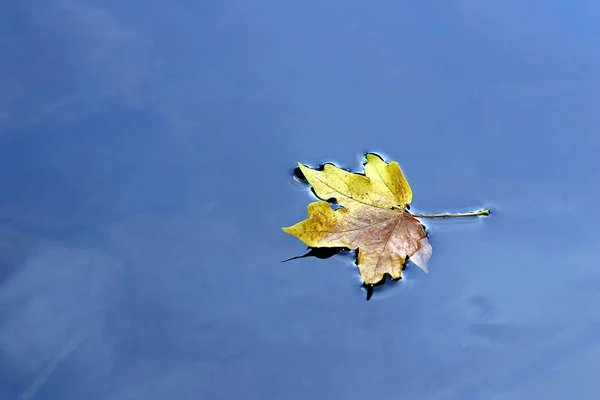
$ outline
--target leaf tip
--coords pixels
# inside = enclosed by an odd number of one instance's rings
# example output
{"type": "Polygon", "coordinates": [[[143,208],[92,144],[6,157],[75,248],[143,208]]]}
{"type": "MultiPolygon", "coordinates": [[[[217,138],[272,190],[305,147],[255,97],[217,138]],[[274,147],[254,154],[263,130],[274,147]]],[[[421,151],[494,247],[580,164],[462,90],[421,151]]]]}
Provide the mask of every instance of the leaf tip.
{"type": "Polygon", "coordinates": [[[385,161],[383,157],[379,154],[375,152],[371,151],[367,151],[369,152],[366,152],[364,157],[368,160],[366,161],[371,161],[375,158],[377,158],[382,161],[385,161]]]}

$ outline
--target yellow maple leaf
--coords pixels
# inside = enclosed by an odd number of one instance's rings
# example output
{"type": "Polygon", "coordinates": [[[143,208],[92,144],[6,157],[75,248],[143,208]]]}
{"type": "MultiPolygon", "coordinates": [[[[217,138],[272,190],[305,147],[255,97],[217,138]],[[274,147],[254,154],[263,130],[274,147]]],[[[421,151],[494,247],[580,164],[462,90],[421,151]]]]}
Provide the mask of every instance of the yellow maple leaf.
{"type": "Polygon", "coordinates": [[[327,201],[320,201],[309,204],[308,209],[309,218],[282,230],[300,239],[311,248],[347,248],[358,251],[357,262],[364,283],[370,285],[378,283],[388,274],[395,279],[401,278],[406,256],[427,273],[427,263],[432,254],[432,248],[428,241],[424,228],[416,218],[427,218],[489,215],[490,210],[486,209],[467,213],[443,214],[411,214],[407,207],[412,200],[412,191],[397,162],[386,162],[377,154],[367,153],[364,174],[347,172],[331,164],[325,164],[322,170],[312,169],[298,162],[300,170],[319,198],[323,200],[334,200],[340,207],[334,210],[327,201]]]}
{"type": "Polygon", "coordinates": [[[334,211],[328,202],[322,201],[311,203],[308,207],[309,218],[290,227],[282,228],[285,232],[297,237],[310,247],[344,247],[354,250],[358,249],[357,262],[363,281],[367,284],[375,284],[382,280],[386,272],[394,279],[400,278],[406,257],[410,257],[415,264],[427,272],[427,262],[431,255],[432,250],[423,227],[415,217],[407,211],[406,206],[412,201],[412,191],[397,162],[388,163],[374,153],[368,153],[363,175],[345,171],[331,164],[326,164],[321,172],[298,163],[300,169],[318,197],[322,199],[335,198],[340,208],[334,211]]]}

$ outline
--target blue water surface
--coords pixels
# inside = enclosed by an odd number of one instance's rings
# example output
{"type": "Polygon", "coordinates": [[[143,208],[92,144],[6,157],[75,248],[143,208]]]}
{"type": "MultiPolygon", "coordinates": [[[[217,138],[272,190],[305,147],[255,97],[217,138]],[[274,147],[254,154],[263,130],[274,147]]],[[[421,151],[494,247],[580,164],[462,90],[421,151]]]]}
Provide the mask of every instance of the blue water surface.
{"type": "Polygon", "coordinates": [[[596,399],[600,397],[600,285],[597,200],[600,194],[600,47],[600,7],[594,1],[355,1],[174,1],[26,0],[0,3],[0,399],[146,399],[379,399],[493,400],[498,399],[596,399]],[[483,219],[426,221],[434,251],[427,274],[409,266],[402,281],[381,286],[367,302],[357,269],[348,257],[279,261],[304,252],[303,244],[280,229],[305,218],[311,195],[291,178],[297,161],[315,166],[328,160],[356,171],[366,150],[399,162],[414,191],[413,210],[420,212],[456,212],[491,207],[494,214],[483,219]]]}

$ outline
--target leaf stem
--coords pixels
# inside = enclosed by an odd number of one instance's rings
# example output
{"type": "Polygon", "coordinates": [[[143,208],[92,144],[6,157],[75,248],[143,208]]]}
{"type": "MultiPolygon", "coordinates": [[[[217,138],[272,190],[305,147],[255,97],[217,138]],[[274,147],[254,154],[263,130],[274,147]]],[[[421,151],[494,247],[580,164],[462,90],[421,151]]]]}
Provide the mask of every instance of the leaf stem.
{"type": "Polygon", "coordinates": [[[463,217],[478,216],[489,215],[491,212],[490,208],[476,211],[464,213],[449,213],[427,214],[411,214],[417,218],[436,218],[457,217],[463,217]]]}

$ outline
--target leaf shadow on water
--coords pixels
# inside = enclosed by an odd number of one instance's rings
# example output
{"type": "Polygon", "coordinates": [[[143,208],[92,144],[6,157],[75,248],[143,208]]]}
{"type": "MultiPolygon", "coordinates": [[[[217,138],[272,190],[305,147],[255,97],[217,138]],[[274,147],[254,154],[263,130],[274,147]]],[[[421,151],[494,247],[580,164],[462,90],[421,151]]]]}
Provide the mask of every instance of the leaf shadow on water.
{"type": "MultiPolygon", "coordinates": [[[[304,255],[294,256],[281,262],[287,262],[303,258],[314,257],[320,259],[327,259],[337,255],[351,259],[354,265],[358,268],[356,263],[357,261],[357,250],[351,250],[347,248],[317,248],[307,247],[307,251],[304,255]]],[[[373,285],[362,282],[362,287],[366,292],[366,300],[369,301],[372,297],[376,289],[383,293],[383,285],[387,283],[389,284],[385,286],[397,286],[402,281],[406,281],[402,277],[397,279],[392,278],[389,274],[386,273],[381,281],[373,285]]],[[[410,264],[408,256],[402,267],[403,272],[406,268],[410,264]]]]}

